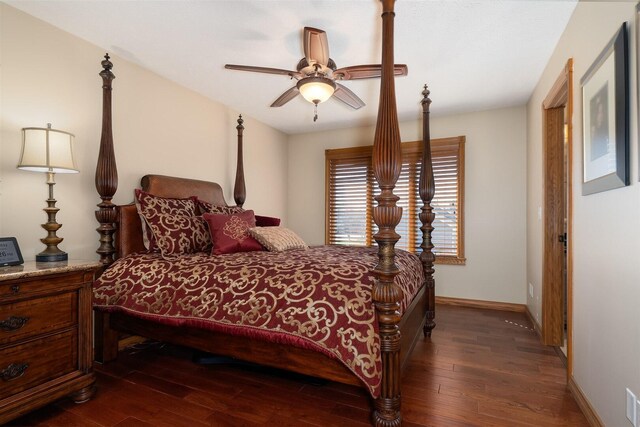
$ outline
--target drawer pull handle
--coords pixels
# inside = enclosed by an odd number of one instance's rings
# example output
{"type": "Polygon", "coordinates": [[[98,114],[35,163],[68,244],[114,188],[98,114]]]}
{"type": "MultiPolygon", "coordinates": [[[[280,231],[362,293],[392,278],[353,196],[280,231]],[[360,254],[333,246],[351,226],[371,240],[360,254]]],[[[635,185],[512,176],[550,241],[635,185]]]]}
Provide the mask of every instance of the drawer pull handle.
{"type": "Polygon", "coordinates": [[[7,382],[8,381],[14,380],[22,376],[25,372],[29,365],[26,363],[19,364],[11,364],[4,369],[0,373],[0,377],[1,375],[3,381],[7,382]]]}
{"type": "Polygon", "coordinates": [[[11,289],[14,294],[15,294],[19,293],[20,289],[20,286],[16,284],[17,285],[12,285],[11,289]]]}
{"type": "Polygon", "coordinates": [[[23,327],[28,321],[29,317],[10,316],[9,318],[0,322],[0,328],[4,331],[9,332],[17,330],[23,327]]]}

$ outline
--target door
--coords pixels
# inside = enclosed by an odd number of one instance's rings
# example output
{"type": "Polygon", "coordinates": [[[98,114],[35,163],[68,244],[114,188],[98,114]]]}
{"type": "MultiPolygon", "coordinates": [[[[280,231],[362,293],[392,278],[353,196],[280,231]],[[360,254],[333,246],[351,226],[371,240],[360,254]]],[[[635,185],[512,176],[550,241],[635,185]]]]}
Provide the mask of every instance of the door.
{"type": "Polygon", "coordinates": [[[564,276],[565,254],[564,250],[565,194],[564,182],[565,170],[564,141],[564,128],[565,106],[545,109],[544,113],[545,123],[545,193],[544,197],[545,215],[544,230],[545,228],[544,247],[543,298],[542,314],[543,318],[543,338],[546,345],[562,346],[564,342],[564,305],[565,283],[564,276]]]}
{"type": "Polygon", "coordinates": [[[542,339],[544,344],[561,347],[566,344],[567,356],[567,374],[571,376],[572,370],[572,222],[572,157],[573,77],[573,60],[569,58],[564,69],[556,81],[543,103],[544,171],[544,239],[542,302],[542,339]]]}

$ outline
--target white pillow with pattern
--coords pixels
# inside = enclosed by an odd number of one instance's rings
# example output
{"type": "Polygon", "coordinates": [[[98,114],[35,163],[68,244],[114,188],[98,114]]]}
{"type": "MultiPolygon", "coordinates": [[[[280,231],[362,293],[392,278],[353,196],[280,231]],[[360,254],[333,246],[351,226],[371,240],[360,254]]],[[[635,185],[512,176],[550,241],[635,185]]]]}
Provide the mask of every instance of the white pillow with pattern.
{"type": "Polygon", "coordinates": [[[302,239],[294,232],[288,228],[277,226],[271,226],[269,227],[254,227],[249,229],[250,235],[269,251],[278,252],[294,249],[307,249],[308,247],[302,239]]]}

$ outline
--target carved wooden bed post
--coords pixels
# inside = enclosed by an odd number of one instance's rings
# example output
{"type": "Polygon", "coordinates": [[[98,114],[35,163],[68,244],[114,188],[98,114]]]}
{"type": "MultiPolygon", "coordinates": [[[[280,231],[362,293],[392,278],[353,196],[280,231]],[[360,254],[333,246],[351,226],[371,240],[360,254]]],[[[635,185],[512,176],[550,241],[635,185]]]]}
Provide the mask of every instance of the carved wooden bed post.
{"type": "Polygon", "coordinates": [[[425,84],[421,103],[423,110],[423,152],[420,172],[419,191],[423,204],[420,215],[422,238],[420,258],[422,262],[425,275],[425,280],[427,296],[427,301],[426,322],[424,326],[424,336],[431,336],[431,332],[436,325],[434,321],[435,315],[435,291],[434,268],[435,256],[433,252],[432,234],[435,215],[431,203],[435,193],[435,184],[433,170],[430,140],[429,111],[431,100],[429,97],[430,92],[425,84]]]}
{"type": "Polygon", "coordinates": [[[376,426],[397,426],[401,425],[400,402],[400,317],[399,310],[402,290],[394,283],[394,277],[399,273],[394,261],[395,255],[395,245],[400,236],[394,231],[401,219],[403,209],[395,204],[400,198],[392,193],[402,168],[400,137],[395,97],[393,38],[394,0],[381,0],[383,4],[382,20],[383,24],[382,74],[379,106],[373,150],[373,171],[381,191],[380,195],[375,198],[378,203],[373,209],[373,218],[380,230],[374,237],[378,245],[378,263],[374,270],[376,278],[372,294],[378,318],[383,370],[381,392],[375,403],[374,422],[376,426]]]}
{"type": "Polygon", "coordinates": [[[105,54],[105,58],[101,63],[103,69],[99,74],[103,80],[103,110],[101,140],[95,177],[95,185],[102,201],[96,206],[100,207],[95,213],[96,218],[100,225],[97,230],[100,235],[100,245],[96,252],[100,255],[100,262],[106,266],[114,261],[115,248],[113,244],[113,235],[116,229],[114,224],[116,220],[116,207],[111,200],[117,189],[118,183],[117,169],[114,152],[112,130],[111,102],[112,88],[112,81],[115,77],[111,70],[113,65],[109,60],[109,55],[105,54]]]}
{"type": "Polygon", "coordinates": [[[244,129],[242,116],[241,114],[237,120],[238,124],[236,127],[237,131],[237,164],[234,191],[234,199],[237,206],[242,207],[246,198],[246,192],[243,165],[243,131],[244,129]]]}

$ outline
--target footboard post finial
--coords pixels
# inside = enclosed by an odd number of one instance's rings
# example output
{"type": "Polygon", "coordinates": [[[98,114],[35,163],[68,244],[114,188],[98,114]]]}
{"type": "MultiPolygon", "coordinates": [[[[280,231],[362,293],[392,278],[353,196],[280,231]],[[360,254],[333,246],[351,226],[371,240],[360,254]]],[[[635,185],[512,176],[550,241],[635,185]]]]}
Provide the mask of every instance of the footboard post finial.
{"type": "Polygon", "coordinates": [[[432,331],[435,326],[435,281],[433,276],[434,272],[435,255],[433,252],[432,233],[434,229],[433,224],[435,217],[431,203],[435,193],[435,183],[433,171],[432,158],[430,140],[429,111],[431,100],[429,97],[430,92],[426,84],[422,93],[423,98],[421,102],[423,110],[423,149],[419,183],[419,193],[423,204],[420,215],[422,238],[420,259],[422,263],[425,276],[425,283],[427,295],[427,300],[426,321],[424,327],[424,336],[431,336],[432,331]]]}
{"type": "Polygon", "coordinates": [[[234,199],[237,206],[242,207],[246,198],[246,192],[243,165],[243,131],[244,129],[242,115],[240,114],[237,120],[238,124],[236,127],[237,131],[237,162],[236,175],[234,189],[234,199]]]}
{"type": "Polygon", "coordinates": [[[116,212],[115,206],[111,201],[117,189],[118,179],[113,143],[111,106],[112,86],[112,81],[115,77],[111,70],[113,66],[107,53],[101,63],[103,70],[99,73],[103,81],[103,109],[101,139],[95,177],[95,186],[102,201],[97,205],[99,209],[95,211],[95,216],[100,225],[97,230],[100,235],[100,245],[96,252],[100,255],[100,262],[106,266],[114,261],[115,248],[113,244],[113,235],[115,231],[116,212]]]}
{"type": "Polygon", "coordinates": [[[373,171],[382,194],[375,197],[377,204],[373,209],[373,218],[380,231],[373,236],[378,244],[378,263],[374,270],[375,278],[372,296],[378,318],[382,365],[382,375],[381,392],[375,403],[374,424],[379,427],[399,426],[401,422],[400,403],[400,378],[401,374],[399,312],[402,291],[393,281],[399,270],[394,262],[395,254],[395,245],[400,237],[395,230],[402,216],[402,208],[397,206],[398,196],[392,193],[400,174],[402,166],[400,136],[395,98],[393,40],[394,0],[382,0],[383,6],[382,20],[383,24],[381,89],[373,152],[373,171]]]}

